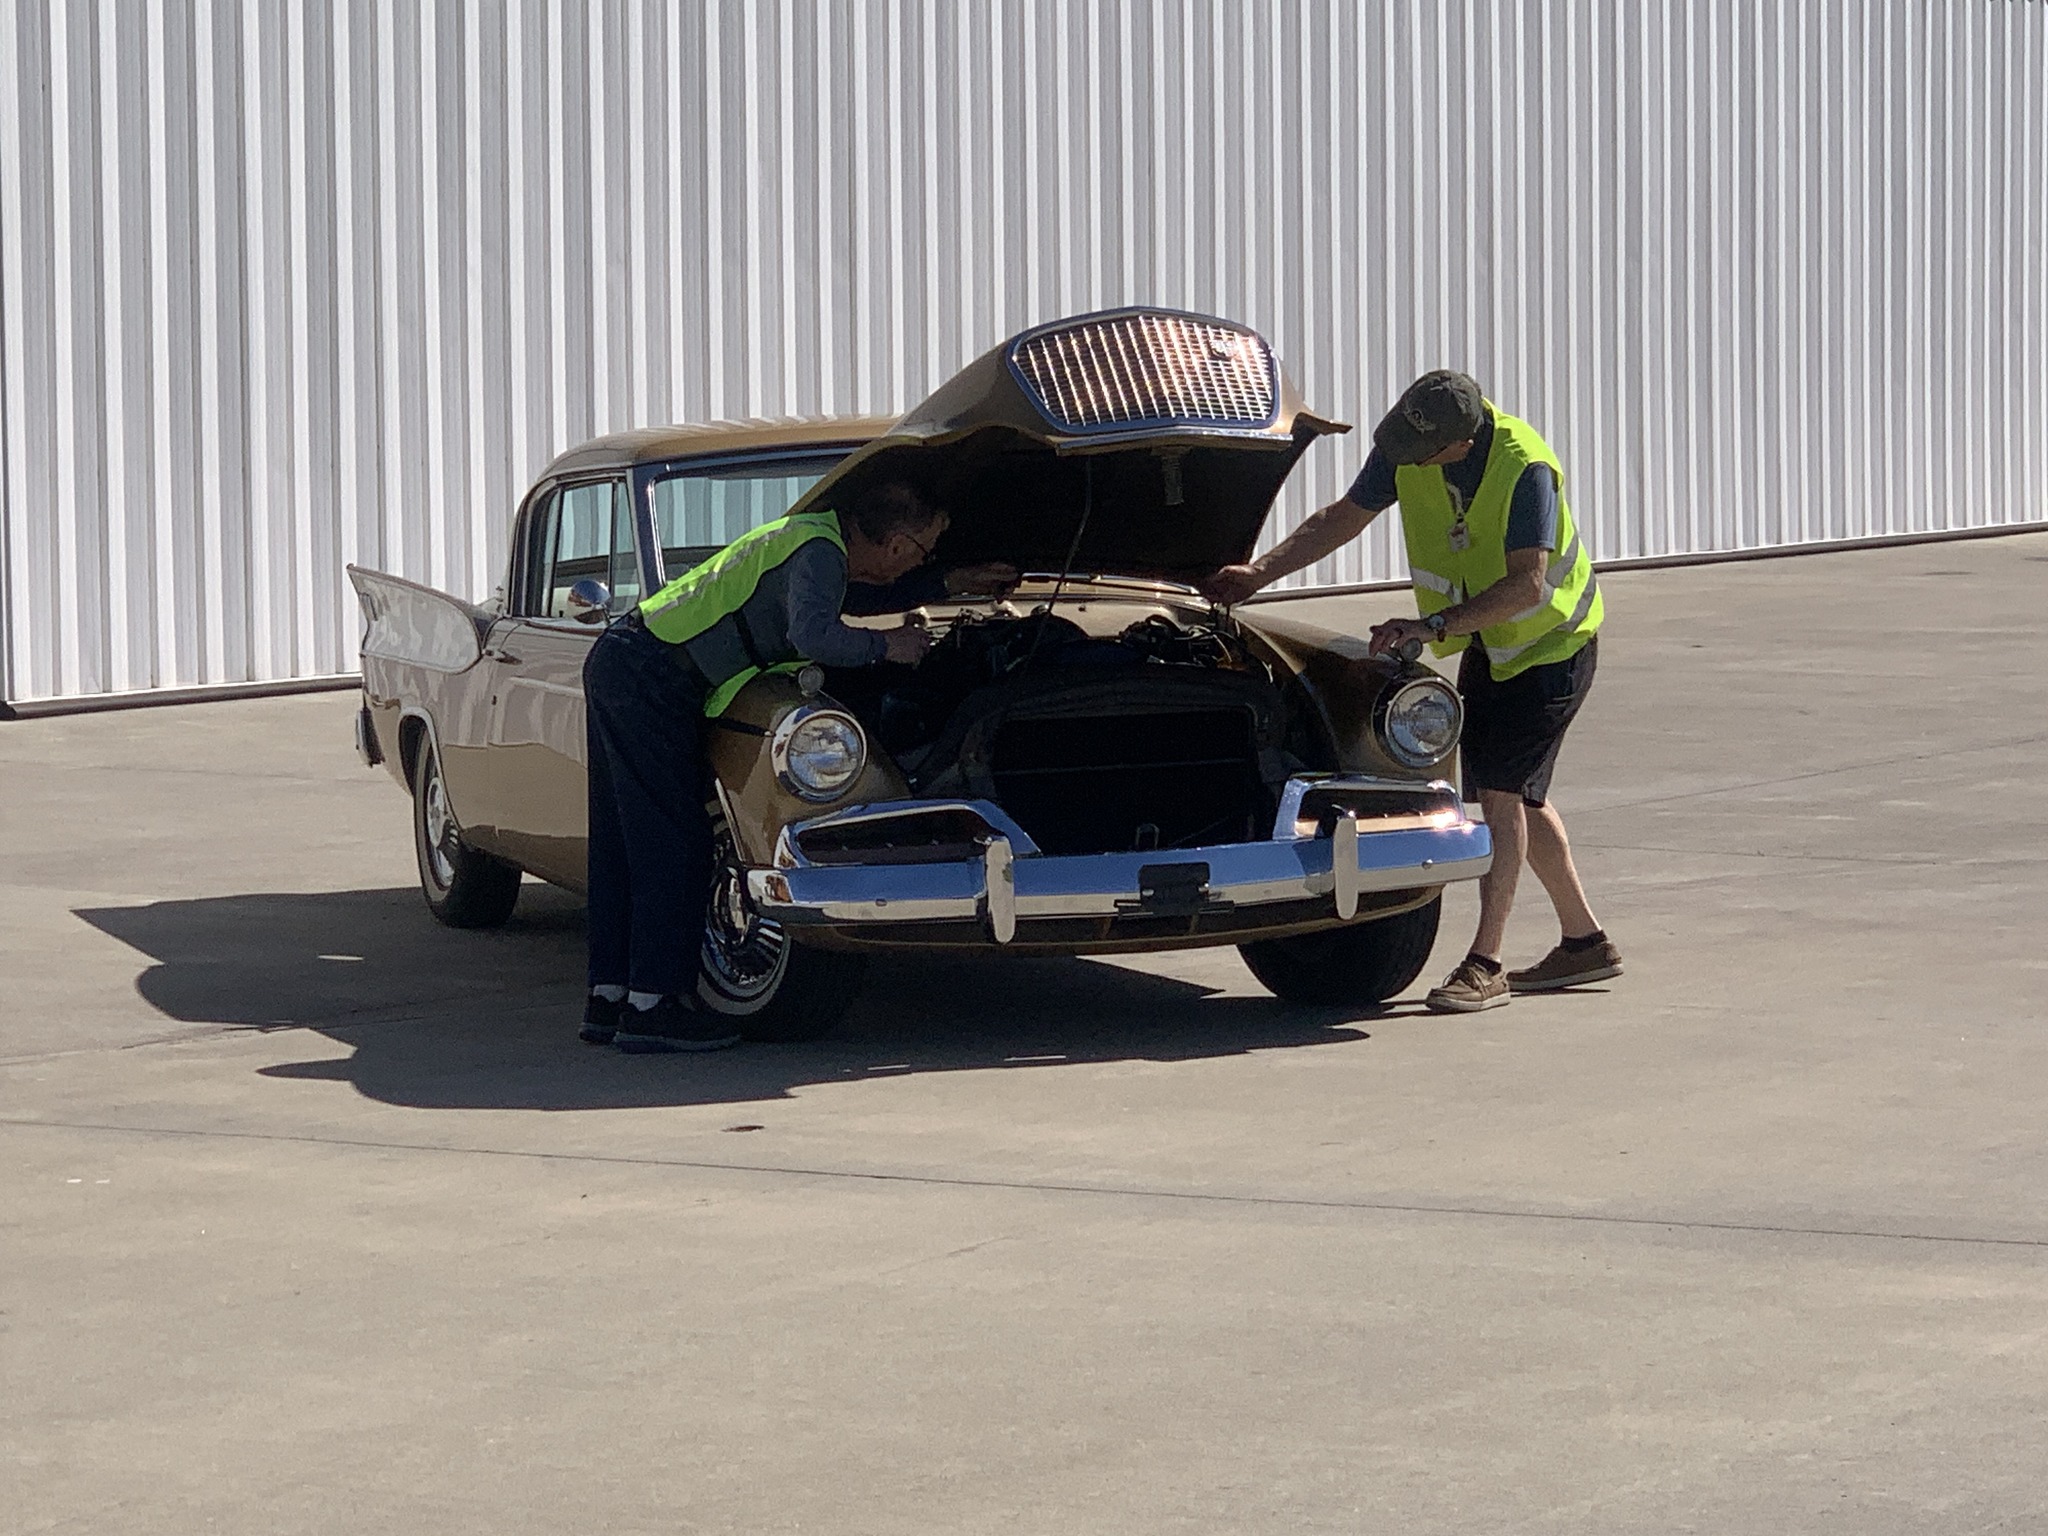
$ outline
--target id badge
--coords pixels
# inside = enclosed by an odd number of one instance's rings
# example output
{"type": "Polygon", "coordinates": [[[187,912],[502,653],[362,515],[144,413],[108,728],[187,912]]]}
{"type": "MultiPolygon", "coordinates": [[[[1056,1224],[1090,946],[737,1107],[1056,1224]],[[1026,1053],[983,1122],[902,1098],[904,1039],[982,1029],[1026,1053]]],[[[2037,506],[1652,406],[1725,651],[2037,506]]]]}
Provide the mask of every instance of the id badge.
{"type": "Polygon", "coordinates": [[[1449,532],[1448,541],[1452,551],[1465,552],[1470,546],[1470,533],[1467,524],[1461,519],[1453,524],[1449,532]]]}

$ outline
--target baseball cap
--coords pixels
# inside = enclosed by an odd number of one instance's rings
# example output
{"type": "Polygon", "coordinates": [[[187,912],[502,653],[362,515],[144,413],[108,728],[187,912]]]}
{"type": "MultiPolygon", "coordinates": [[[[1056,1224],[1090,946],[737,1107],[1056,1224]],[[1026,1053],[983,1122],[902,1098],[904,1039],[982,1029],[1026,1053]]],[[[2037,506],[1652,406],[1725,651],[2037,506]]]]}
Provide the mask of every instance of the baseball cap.
{"type": "Polygon", "coordinates": [[[1453,370],[1436,370],[1417,378],[1374,430],[1374,444],[1387,460],[1396,465],[1414,465],[1474,436],[1485,421],[1485,405],[1479,385],[1469,375],[1453,370]]]}

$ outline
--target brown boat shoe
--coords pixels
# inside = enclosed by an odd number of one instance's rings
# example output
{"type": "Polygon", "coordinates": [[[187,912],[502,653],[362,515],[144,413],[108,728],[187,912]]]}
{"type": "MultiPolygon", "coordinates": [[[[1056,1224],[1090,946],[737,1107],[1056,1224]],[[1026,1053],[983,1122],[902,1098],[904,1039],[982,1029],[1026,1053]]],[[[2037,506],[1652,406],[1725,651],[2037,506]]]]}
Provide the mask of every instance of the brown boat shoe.
{"type": "Polygon", "coordinates": [[[1450,974],[1444,982],[1426,995],[1424,1004],[1430,1011],[1440,1013],[1470,1013],[1504,1005],[1511,1000],[1507,979],[1499,969],[1489,970],[1467,956],[1450,974]]]}
{"type": "Polygon", "coordinates": [[[1603,937],[1598,943],[1586,948],[1574,950],[1561,943],[1534,966],[1508,972],[1505,980],[1512,992],[1542,992],[1566,989],[1612,978],[1622,974],[1623,966],[1619,951],[1611,941],[1603,937]]]}

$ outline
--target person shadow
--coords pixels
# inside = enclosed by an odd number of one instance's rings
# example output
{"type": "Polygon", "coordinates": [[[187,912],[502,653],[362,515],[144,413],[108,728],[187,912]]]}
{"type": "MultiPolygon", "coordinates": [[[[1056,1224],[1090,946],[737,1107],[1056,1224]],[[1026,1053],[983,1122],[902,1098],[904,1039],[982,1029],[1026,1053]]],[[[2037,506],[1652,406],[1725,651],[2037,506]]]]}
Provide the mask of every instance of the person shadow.
{"type": "Polygon", "coordinates": [[[1306,1007],[1263,996],[1227,996],[1192,982],[1090,958],[918,953],[877,955],[848,1017],[825,1039],[699,1055],[628,1057],[575,1039],[583,992],[583,906],[573,895],[530,881],[512,920],[499,931],[453,931],[432,920],[412,887],[315,893],[263,893],[75,910],[79,918],[151,958],[135,987],[156,1010],[180,1022],[262,1032],[312,1030],[345,1049],[331,1058],[287,1060],[259,1069],[268,1078],[346,1082],[376,1102],[417,1108],[579,1110],[777,1100],[806,1085],[907,1074],[1125,1061],[1188,1061],[1368,1038],[1357,1021],[1403,1011],[1306,1007]]]}

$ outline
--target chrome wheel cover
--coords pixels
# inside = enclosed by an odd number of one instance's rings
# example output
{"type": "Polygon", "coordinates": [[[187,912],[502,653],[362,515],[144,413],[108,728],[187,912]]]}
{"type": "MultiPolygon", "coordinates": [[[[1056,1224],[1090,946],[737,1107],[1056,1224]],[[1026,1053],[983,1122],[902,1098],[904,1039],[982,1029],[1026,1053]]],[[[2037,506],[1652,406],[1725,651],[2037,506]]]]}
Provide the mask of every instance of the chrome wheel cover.
{"type": "Polygon", "coordinates": [[[455,858],[460,846],[460,833],[448,803],[437,760],[430,759],[420,805],[422,849],[430,878],[439,890],[452,888],[456,876],[455,858]]]}
{"type": "Polygon", "coordinates": [[[754,913],[745,898],[744,874],[726,848],[722,850],[707,909],[702,959],[705,986],[699,992],[714,1006],[729,1012],[748,1012],[768,1004],[777,990],[789,964],[790,944],[781,926],[754,913]]]}

